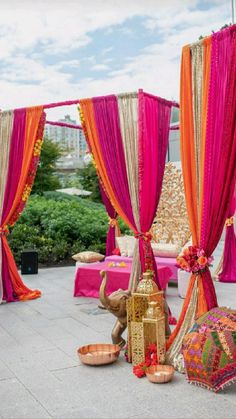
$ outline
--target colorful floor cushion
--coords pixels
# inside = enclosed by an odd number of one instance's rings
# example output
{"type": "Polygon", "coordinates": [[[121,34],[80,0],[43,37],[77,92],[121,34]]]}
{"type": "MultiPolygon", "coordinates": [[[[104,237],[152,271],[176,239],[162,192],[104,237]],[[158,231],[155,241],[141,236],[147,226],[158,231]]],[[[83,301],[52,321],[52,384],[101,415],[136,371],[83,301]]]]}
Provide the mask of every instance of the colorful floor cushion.
{"type": "Polygon", "coordinates": [[[188,382],[200,385],[216,392],[224,388],[225,386],[236,382],[236,311],[223,307],[219,307],[213,309],[199,318],[194,325],[191,331],[185,336],[183,344],[183,353],[188,382]]]}

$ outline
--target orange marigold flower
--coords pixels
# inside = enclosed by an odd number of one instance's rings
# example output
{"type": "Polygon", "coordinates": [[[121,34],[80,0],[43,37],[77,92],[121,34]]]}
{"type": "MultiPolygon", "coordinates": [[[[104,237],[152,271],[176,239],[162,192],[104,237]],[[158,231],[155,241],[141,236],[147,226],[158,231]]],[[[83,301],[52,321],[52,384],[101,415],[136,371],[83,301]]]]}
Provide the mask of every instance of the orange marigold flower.
{"type": "Polygon", "coordinates": [[[202,266],[203,266],[207,265],[208,261],[206,257],[204,256],[200,256],[197,261],[198,264],[202,266]]]}

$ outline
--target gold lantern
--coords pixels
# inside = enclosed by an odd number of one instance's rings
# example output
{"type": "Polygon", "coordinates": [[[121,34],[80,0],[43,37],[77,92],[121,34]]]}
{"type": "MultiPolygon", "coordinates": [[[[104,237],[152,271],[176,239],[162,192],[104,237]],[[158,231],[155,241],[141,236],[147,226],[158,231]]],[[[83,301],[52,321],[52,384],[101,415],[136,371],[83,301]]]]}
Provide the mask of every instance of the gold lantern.
{"type": "Polygon", "coordinates": [[[156,301],[151,301],[145,314],[142,321],[143,325],[143,330],[144,352],[145,354],[149,345],[155,343],[157,348],[157,355],[159,364],[164,364],[165,360],[165,318],[161,312],[158,306],[156,301]]]}
{"type": "MultiPolygon", "coordinates": [[[[164,309],[164,302],[163,291],[159,290],[156,284],[153,280],[153,272],[150,271],[143,273],[142,279],[139,283],[136,292],[132,293],[131,297],[127,301],[127,314],[128,336],[128,360],[136,365],[144,361],[145,357],[146,344],[145,343],[145,337],[152,332],[148,332],[152,327],[145,321],[149,318],[145,316],[150,303],[155,302],[155,306],[158,311],[158,315],[162,320],[158,322],[158,328],[156,323],[155,330],[162,327],[163,329],[164,343],[165,341],[165,332],[164,309]],[[146,320],[143,322],[143,316],[146,320]]],[[[156,332],[155,334],[155,338],[152,342],[148,341],[147,345],[150,343],[157,343],[156,332]]],[[[162,354],[159,359],[163,359],[162,354]]],[[[162,342],[161,337],[158,341],[162,342]]],[[[158,319],[151,319],[155,321],[158,319]]]]}

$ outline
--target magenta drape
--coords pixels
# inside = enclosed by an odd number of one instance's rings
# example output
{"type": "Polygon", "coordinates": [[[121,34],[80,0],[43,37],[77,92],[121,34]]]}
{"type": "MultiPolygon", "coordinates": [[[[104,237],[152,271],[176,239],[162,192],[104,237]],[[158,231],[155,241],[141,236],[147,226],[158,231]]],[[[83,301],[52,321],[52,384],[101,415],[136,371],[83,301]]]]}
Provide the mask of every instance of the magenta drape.
{"type": "MultiPolygon", "coordinates": [[[[140,216],[140,231],[134,220],[126,168],[126,163],[123,145],[120,124],[118,102],[117,97],[113,95],[102,97],[92,99],[96,130],[103,163],[114,194],[119,203],[121,210],[128,220],[139,242],[142,271],[147,269],[147,260],[154,261],[153,255],[150,244],[148,233],[153,221],[159,200],[165,164],[165,159],[167,148],[170,116],[172,103],[147,94],[140,91],[138,95],[138,147],[139,153],[137,165],[139,169],[139,181],[138,188],[139,192],[140,216]]],[[[91,132],[90,128],[92,123],[85,113],[84,120],[84,128],[87,132],[91,132]]],[[[81,102],[82,108],[86,106],[86,101],[81,102]]],[[[161,289],[160,284],[156,275],[157,284],[161,289]]],[[[96,139],[89,138],[88,134],[88,142],[96,139]]],[[[152,263],[153,269],[157,266],[152,263]]],[[[89,114],[91,119],[91,111],[89,114]]]]}
{"type": "Polygon", "coordinates": [[[5,194],[3,207],[2,218],[1,223],[3,224],[6,217],[10,210],[12,206],[14,201],[21,172],[23,157],[24,147],[24,143],[26,120],[26,109],[20,109],[18,110],[14,110],[14,121],[11,142],[10,150],[8,171],[7,184],[9,193],[5,194]],[[23,140],[19,141],[19,138],[23,140]]]}
{"type": "Polygon", "coordinates": [[[119,199],[120,204],[124,212],[127,216],[130,222],[134,227],[137,230],[134,219],[132,209],[128,184],[124,152],[123,147],[119,119],[119,115],[117,99],[115,95],[93,98],[94,113],[104,162],[107,172],[108,177],[112,185],[115,194],[119,199]]]}
{"type": "Polygon", "coordinates": [[[107,234],[106,245],[106,256],[108,256],[112,255],[112,253],[116,246],[116,241],[115,243],[116,235],[116,222],[118,214],[117,213],[111,203],[101,184],[99,183],[102,200],[107,212],[110,221],[109,222],[109,226],[107,234]]]}
{"type": "MultiPolygon", "coordinates": [[[[200,240],[200,247],[203,248],[208,256],[212,254],[216,247],[220,239],[224,226],[225,220],[229,205],[233,195],[236,176],[236,68],[236,31],[225,30],[212,35],[212,49],[210,83],[208,101],[208,107],[205,150],[204,181],[201,231],[200,240]]],[[[209,310],[217,305],[217,301],[214,287],[210,273],[207,271],[203,273],[203,284],[207,305],[209,310]]]]}
{"type": "MultiPolygon", "coordinates": [[[[12,206],[15,196],[21,172],[22,162],[23,158],[24,144],[25,133],[26,119],[26,109],[22,109],[20,110],[14,110],[14,119],[11,137],[9,159],[7,180],[6,185],[7,183],[9,193],[5,195],[3,204],[2,217],[0,221],[0,225],[4,224],[5,219],[12,206]]],[[[2,246],[2,272],[3,294],[3,300],[10,302],[17,300],[17,296],[14,295],[11,278],[7,261],[7,256],[5,252],[4,246],[2,246]]]]}
{"type": "Polygon", "coordinates": [[[2,245],[2,275],[3,295],[3,300],[8,302],[12,302],[17,300],[17,296],[15,295],[14,294],[13,288],[10,275],[9,267],[6,253],[4,248],[2,245]]]}
{"type": "MultiPolygon", "coordinates": [[[[151,228],[156,212],[160,197],[164,172],[168,141],[171,112],[171,103],[163,99],[155,97],[140,90],[138,95],[139,101],[139,107],[138,111],[139,117],[139,194],[140,216],[140,228],[142,233],[148,232],[151,228]],[[155,141],[158,137],[159,141],[155,141]]],[[[147,251],[150,255],[152,267],[156,270],[156,265],[150,241],[144,240],[139,240],[139,246],[142,270],[145,271],[145,254],[147,251]]]]}
{"type": "Polygon", "coordinates": [[[219,275],[220,282],[236,282],[236,238],[234,226],[234,216],[236,208],[236,189],[235,187],[233,198],[231,201],[227,217],[229,219],[229,223],[226,227],[226,231],[224,248],[223,257],[223,263],[222,270],[219,275]]]}

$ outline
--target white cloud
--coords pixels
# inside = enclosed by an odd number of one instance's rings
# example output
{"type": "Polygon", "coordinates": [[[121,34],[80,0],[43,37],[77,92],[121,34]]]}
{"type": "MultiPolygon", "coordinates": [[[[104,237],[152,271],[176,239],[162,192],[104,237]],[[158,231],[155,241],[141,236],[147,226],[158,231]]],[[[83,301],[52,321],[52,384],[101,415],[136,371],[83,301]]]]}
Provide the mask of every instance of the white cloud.
{"type": "Polygon", "coordinates": [[[113,49],[113,46],[110,46],[110,47],[103,49],[102,54],[102,55],[106,55],[110,53],[113,49]]]}
{"type": "Polygon", "coordinates": [[[123,23],[125,20],[134,16],[146,16],[158,18],[163,11],[168,14],[173,15],[182,9],[183,5],[188,4],[192,6],[197,3],[197,0],[182,0],[181,2],[173,0],[148,0],[144,1],[128,0],[76,0],[78,1],[68,0],[65,2],[57,0],[51,1],[37,1],[37,7],[35,7],[35,2],[32,0],[17,2],[8,0],[7,4],[1,5],[0,24],[1,32],[6,34],[0,41],[0,58],[7,57],[17,50],[29,50],[36,46],[38,42],[45,45],[46,52],[53,54],[87,45],[91,40],[91,35],[87,34],[99,29],[104,29],[123,23]]]}
{"type": "Polygon", "coordinates": [[[104,71],[109,70],[109,66],[105,64],[95,64],[92,68],[91,66],[91,70],[96,71],[104,71]]]}
{"type": "MultiPolygon", "coordinates": [[[[206,12],[194,9],[198,0],[144,0],[95,0],[39,1],[36,8],[33,0],[17,2],[9,0],[1,6],[0,23],[0,58],[7,66],[7,70],[2,69],[2,75],[0,76],[1,108],[8,108],[32,105],[133,90],[140,88],[168,98],[174,98],[178,100],[180,55],[182,46],[197,39],[201,35],[210,33],[211,29],[216,30],[226,22],[226,18],[230,16],[230,8],[227,1],[212,1],[212,8],[206,12]],[[134,16],[141,16],[147,18],[144,30],[151,31],[154,41],[157,28],[162,34],[162,42],[158,44],[158,39],[134,58],[120,62],[120,70],[109,72],[108,64],[114,57],[112,41],[112,30],[114,26],[134,16]],[[89,55],[80,60],[89,63],[90,69],[107,72],[102,79],[84,77],[75,83],[69,69],[78,67],[78,75],[81,62],[77,59],[64,60],[54,65],[44,65],[42,59],[44,54],[57,54],[81,47],[85,48],[93,37],[93,32],[99,29],[111,31],[111,46],[102,52],[101,64],[97,62],[95,56],[89,55]],[[37,49],[40,42],[42,48],[37,49]],[[108,56],[112,52],[112,59],[108,56]]],[[[57,119],[64,115],[64,107],[48,111],[49,119],[57,119]]],[[[69,111],[73,117],[77,114],[75,107],[69,111]]]]}

